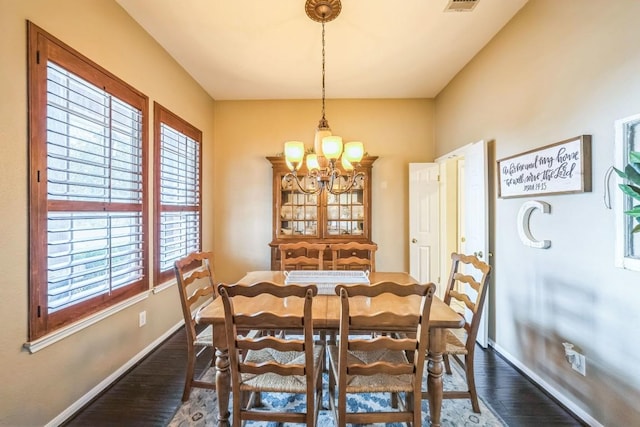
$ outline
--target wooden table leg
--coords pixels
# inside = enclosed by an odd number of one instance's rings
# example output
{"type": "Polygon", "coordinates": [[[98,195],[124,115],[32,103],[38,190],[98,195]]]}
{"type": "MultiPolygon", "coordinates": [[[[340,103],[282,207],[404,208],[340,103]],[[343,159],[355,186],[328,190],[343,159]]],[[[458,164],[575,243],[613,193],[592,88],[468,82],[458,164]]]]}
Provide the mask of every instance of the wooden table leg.
{"type": "Polygon", "coordinates": [[[224,348],[216,348],[216,360],[215,364],[216,370],[216,389],[218,401],[218,427],[230,427],[229,419],[230,413],[229,414],[230,385],[230,366],[228,354],[228,350],[224,348]]]}
{"type": "Polygon", "coordinates": [[[430,333],[430,347],[428,357],[428,376],[427,383],[429,399],[430,417],[432,427],[440,427],[441,410],[443,397],[443,349],[444,343],[442,343],[444,336],[443,332],[441,328],[431,328],[430,333]]]}

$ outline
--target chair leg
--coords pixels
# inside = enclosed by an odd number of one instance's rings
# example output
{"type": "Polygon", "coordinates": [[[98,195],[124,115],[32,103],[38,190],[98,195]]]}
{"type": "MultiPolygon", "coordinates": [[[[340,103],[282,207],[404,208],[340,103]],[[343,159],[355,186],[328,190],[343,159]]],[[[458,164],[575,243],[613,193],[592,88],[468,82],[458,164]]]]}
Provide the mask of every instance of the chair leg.
{"type": "Polygon", "coordinates": [[[322,368],[321,368],[316,379],[316,388],[315,393],[316,391],[317,405],[316,412],[318,412],[321,407],[323,403],[323,401],[322,396],[323,398],[322,375],[324,371],[322,368]]]}
{"type": "Polygon", "coordinates": [[[338,396],[338,421],[337,425],[338,427],[342,427],[346,426],[346,394],[341,391],[339,391],[338,396]]]}
{"type": "Polygon", "coordinates": [[[335,380],[337,380],[333,377],[333,373],[331,371],[331,366],[332,365],[328,364],[328,371],[329,369],[328,378],[329,382],[328,383],[328,388],[329,396],[331,396],[334,394],[335,388],[335,380]]]}
{"type": "MultiPolygon", "coordinates": [[[[235,399],[232,406],[232,427],[241,427],[242,424],[240,416],[242,405],[240,404],[236,404],[235,399]]],[[[237,403],[242,403],[245,399],[245,393],[239,391],[238,396],[239,402],[237,403]]],[[[236,394],[232,389],[233,398],[236,399],[236,394]]]]}
{"type": "Polygon", "coordinates": [[[309,426],[316,426],[318,421],[320,408],[322,409],[322,381],[318,381],[317,384],[315,394],[313,397],[315,403],[313,416],[312,420],[312,424],[309,426]]]}
{"type": "Polygon", "coordinates": [[[307,426],[313,426],[315,425],[314,421],[315,409],[315,404],[317,403],[314,396],[313,395],[311,399],[307,393],[306,399],[306,403],[307,409],[305,417],[305,422],[307,426]]]}
{"type": "Polygon", "coordinates": [[[191,346],[189,346],[188,351],[187,372],[186,370],[185,384],[182,399],[183,403],[189,400],[192,383],[195,369],[196,358],[194,348],[191,346]]]}
{"type": "Polygon", "coordinates": [[[480,413],[478,398],[475,385],[474,370],[474,356],[472,351],[465,356],[465,367],[467,383],[473,410],[476,413],[480,413]]]}
{"type": "Polygon", "coordinates": [[[417,427],[422,425],[422,409],[421,411],[422,398],[421,393],[411,393],[411,398],[413,402],[412,406],[413,414],[414,414],[413,421],[413,427],[417,427]]]}
{"type": "Polygon", "coordinates": [[[443,354],[443,361],[445,366],[445,370],[447,374],[451,375],[452,373],[450,365],[449,356],[445,354],[443,354]]]}

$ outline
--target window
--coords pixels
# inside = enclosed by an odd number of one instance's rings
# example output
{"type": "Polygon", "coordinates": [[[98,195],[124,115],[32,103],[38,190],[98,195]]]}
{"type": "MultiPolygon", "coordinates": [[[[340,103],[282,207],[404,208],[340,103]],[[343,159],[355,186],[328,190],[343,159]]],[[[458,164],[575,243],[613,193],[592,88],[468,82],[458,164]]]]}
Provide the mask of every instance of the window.
{"type": "Polygon", "coordinates": [[[154,282],[159,284],[174,277],[173,266],[175,261],[201,248],[201,158],[202,132],[170,112],[159,104],[154,103],[154,142],[155,170],[157,174],[155,189],[155,254],[154,282]]]}
{"type": "Polygon", "coordinates": [[[29,22],[29,44],[30,208],[30,341],[148,289],[146,209],[145,172],[148,98],[91,61],[29,22]]]}
{"type": "MultiPolygon", "coordinates": [[[[624,194],[616,187],[616,266],[632,270],[640,271],[640,233],[632,233],[633,229],[637,224],[634,218],[624,213],[624,212],[632,209],[635,204],[632,198],[624,194]]],[[[632,116],[616,121],[615,128],[615,166],[620,170],[624,170],[629,160],[629,153],[632,151],[640,151],[640,114],[632,116]]],[[[618,182],[622,184],[622,180],[618,176],[618,182]]]]}

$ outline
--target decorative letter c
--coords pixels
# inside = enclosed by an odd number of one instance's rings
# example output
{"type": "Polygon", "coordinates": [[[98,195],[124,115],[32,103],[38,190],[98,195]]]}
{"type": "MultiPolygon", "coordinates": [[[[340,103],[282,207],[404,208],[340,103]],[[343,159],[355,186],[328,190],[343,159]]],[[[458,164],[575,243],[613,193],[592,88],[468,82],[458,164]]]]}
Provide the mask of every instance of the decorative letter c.
{"type": "Polygon", "coordinates": [[[518,213],[517,223],[519,236],[524,245],[532,247],[532,248],[545,249],[549,248],[551,244],[550,240],[537,241],[531,233],[529,223],[532,212],[536,209],[540,209],[543,213],[548,214],[550,211],[550,206],[548,203],[539,201],[528,201],[523,204],[518,213]]]}

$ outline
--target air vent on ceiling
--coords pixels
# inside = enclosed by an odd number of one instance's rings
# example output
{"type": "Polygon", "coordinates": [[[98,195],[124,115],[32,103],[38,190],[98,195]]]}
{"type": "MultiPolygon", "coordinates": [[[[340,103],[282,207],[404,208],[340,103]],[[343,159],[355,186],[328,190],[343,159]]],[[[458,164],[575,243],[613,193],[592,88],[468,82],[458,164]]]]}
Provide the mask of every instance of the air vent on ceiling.
{"type": "Polygon", "coordinates": [[[480,0],[450,0],[445,8],[445,12],[454,11],[460,12],[464,11],[468,12],[473,10],[479,1],[480,0]]]}

